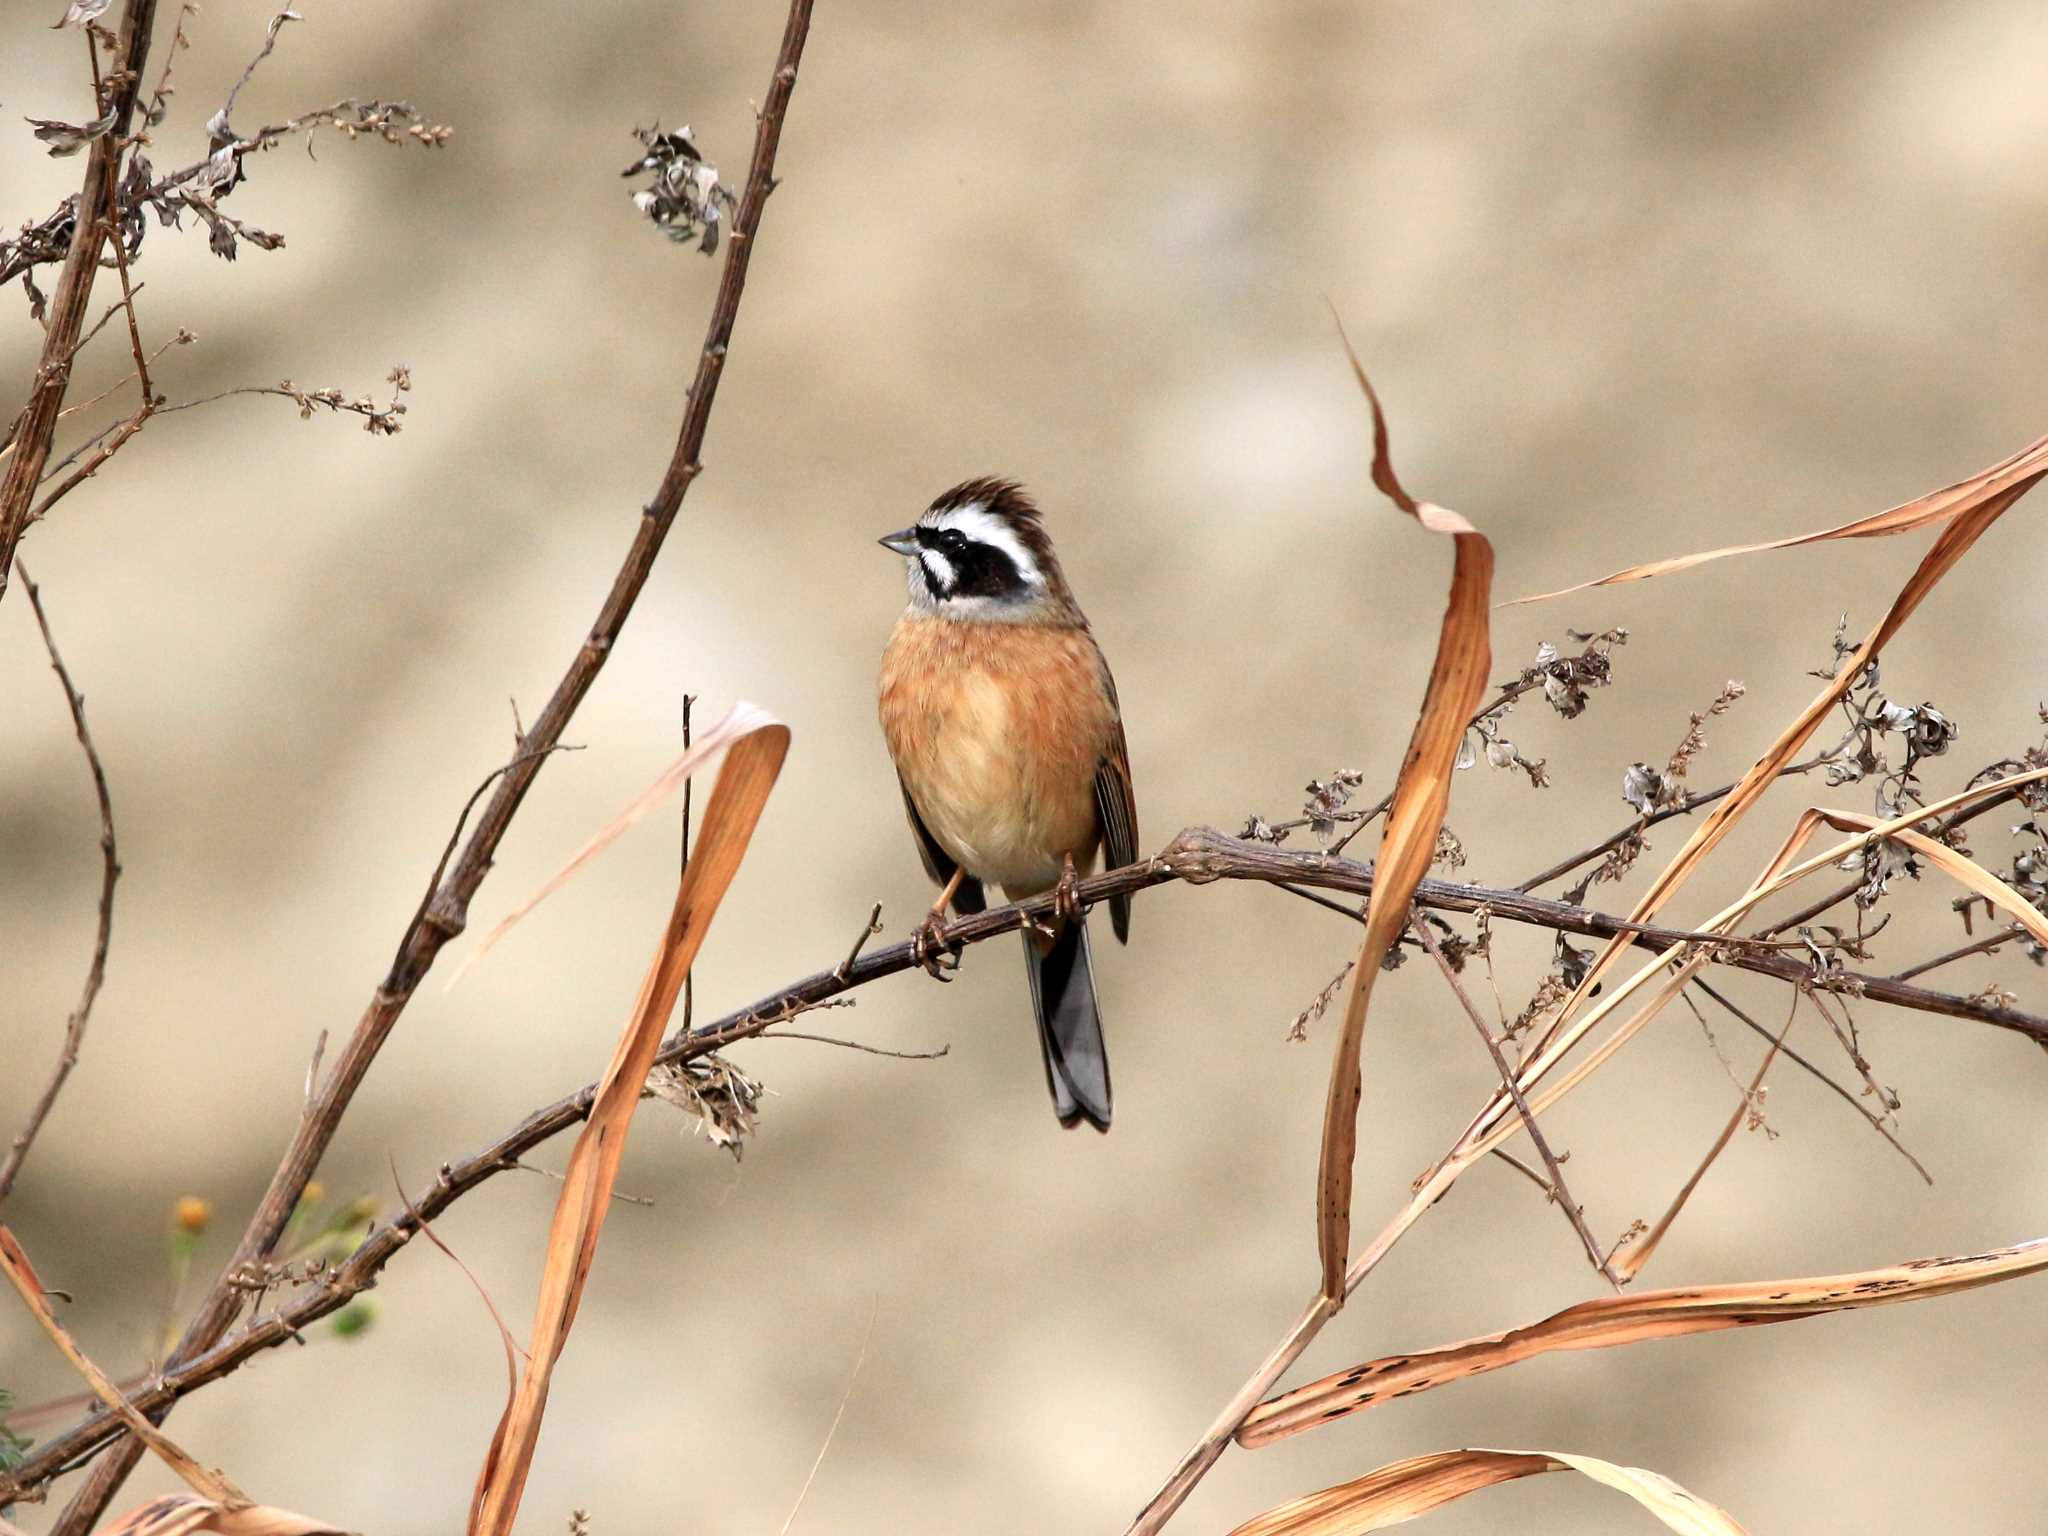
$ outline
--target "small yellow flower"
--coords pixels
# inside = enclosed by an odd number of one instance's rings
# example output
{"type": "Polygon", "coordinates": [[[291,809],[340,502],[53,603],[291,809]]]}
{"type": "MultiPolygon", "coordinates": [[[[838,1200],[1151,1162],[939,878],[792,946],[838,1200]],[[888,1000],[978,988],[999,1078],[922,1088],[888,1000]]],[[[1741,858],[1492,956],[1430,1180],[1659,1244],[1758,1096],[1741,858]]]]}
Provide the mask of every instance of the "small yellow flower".
{"type": "Polygon", "coordinates": [[[196,1235],[203,1233],[209,1224],[212,1213],[212,1206],[210,1202],[198,1196],[185,1196],[178,1200],[174,1209],[174,1217],[177,1228],[183,1232],[196,1235]]]}

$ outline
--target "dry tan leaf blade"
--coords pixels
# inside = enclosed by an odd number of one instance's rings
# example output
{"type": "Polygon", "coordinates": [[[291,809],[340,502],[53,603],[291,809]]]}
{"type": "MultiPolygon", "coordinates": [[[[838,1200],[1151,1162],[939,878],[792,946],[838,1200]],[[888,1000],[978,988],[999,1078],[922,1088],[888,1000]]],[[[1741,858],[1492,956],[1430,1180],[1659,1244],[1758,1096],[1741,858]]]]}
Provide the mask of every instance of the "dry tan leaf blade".
{"type": "MultiPolygon", "coordinates": [[[[1999,465],[1910,505],[1940,503],[1948,520],[1879,623],[1857,649],[1856,665],[1844,665],[1707,815],[1629,913],[1631,922],[1650,922],[1736,824],[1757,803],[1855,681],[1862,664],[1874,660],[1931,591],[1994,522],[2048,471],[2048,439],[2042,439],[1999,465]]],[[[1605,945],[1533,1052],[1521,1080],[1524,1088],[1556,1062],[1555,1041],[1569,1030],[1579,1034],[1574,1017],[1629,943],[1626,934],[1605,945]]],[[[1461,1145],[1471,1142],[1511,1111],[1512,1102],[1505,1093],[1495,1093],[1474,1120],[1461,1145]]]]}
{"type": "Polygon", "coordinates": [[[1244,1446],[1260,1446],[1355,1412],[1554,1351],[1600,1348],[1789,1321],[1836,1312],[1946,1295],[2048,1270],[2048,1238],[1969,1256],[1911,1260],[1889,1267],[1841,1275],[1645,1291],[1589,1300],[1528,1326],[1419,1353],[1382,1357],[1269,1399],[1248,1417],[1238,1437],[1244,1446]]]}
{"type": "Polygon", "coordinates": [[[571,879],[598,854],[678,791],[697,768],[712,760],[744,732],[759,727],[748,722],[764,717],[752,705],[738,704],[699,737],[640,794],[583,845],[556,874],[494,926],[450,978],[446,990],[452,990],[473,965],[481,961],[519,921],[571,879]]]}
{"type": "Polygon", "coordinates": [[[50,1308],[45,1291],[24,1250],[8,1228],[0,1224],[0,1266],[47,1335],[86,1380],[94,1392],[158,1458],[206,1500],[229,1509],[249,1507],[252,1502],[219,1471],[202,1466],[131,1405],[116,1383],[82,1352],[50,1308]]]}
{"type": "Polygon", "coordinates": [[[1671,1529],[1692,1536],[1746,1536],[1745,1529],[1725,1513],[1658,1473],[1562,1452],[1526,1452],[1476,1448],[1435,1453],[1387,1465],[1357,1480],[1288,1502],[1235,1528],[1229,1536],[1353,1536],[1403,1523],[1474,1492],[1523,1477],[1572,1469],[1629,1495],[1671,1529]]]}
{"type": "Polygon", "coordinates": [[[1655,578],[1734,556],[1801,547],[1838,540],[1884,537],[1904,533],[1949,520],[1975,502],[2040,474],[2048,465],[2048,436],[2044,436],[1997,464],[1965,480],[1896,507],[1831,528],[1785,538],[1731,546],[1629,566],[1605,576],[1554,591],[1514,599],[1500,606],[1533,604],[1599,587],[1655,578]]]}
{"type": "Polygon", "coordinates": [[[526,1369],[493,1438],[476,1485],[468,1528],[473,1536],[510,1536],[544,1415],[550,1376],[574,1321],[595,1255],[630,1125],[660,1040],[709,925],[740,864],[785,758],[790,740],[788,728],[751,705],[740,704],[683,761],[693,768],[723,746],[726,756],[652,964],[569,1160],[550,1231],[526,1369]]]}
{"type": "MultiPolygon", "coordinates": [[[[1813,808],[1803,811],[1772,862],[1742,897],[1701,924],[1701,931],[1726,932],[1757,906],[1802,879],[1831,868],[1880,841],[1893,838],[1917,847],[1941,847],[1909,827],[1967,803],[2048,777],[2048,769],[2037,769],[1974,786],[1885,822],[1813,808]],[[1816,829],[1837,820],[1849,823],[1854,835],[1794,864],[1816,829]]],[[[1710,947],[1696,946],[1664,953],[1647,962],[1560,1033],[1555,1031],[1525,1062],[1520,1078],[1526,1086],[1544,1078],[1590,1031],[1668,967],[1674,967],[1651,998],[1532,1103],[1540,1114],[1585,1080],[1678,996],[1690,978],[1713,958],[1710,947]]],[[[1943,849],[1936,865],[1961,877],[1962,883],[2016,914],[2026,905],[2011,888],[1955,851],[1943,849]]],[[[1520,1130],[1519,1116],[1501,1113],[1481,1117],[1445,1166],[1466,1166],[1520,1130]]],[[[2020,920],[2048,944],[2048,920],[2028,908],[2020,920]]]]}
{"type": "Polygon", "coordinates": [[[1452,535],[1456,549],[1449,600],[1424,701],[1397,779],[1376,868],[1375,887],[1347,997],[1328,1090],[1318,1181],[1318,1239],[1324,1299],[1341,1302],[1349,1247],[1351,1194],[1362,1086],[1362,1034],[1372,989],[1386,955],[1407,926],[1410,898],[1431,863],[1446,813],[1457,752],[1468,721],[1481,700],[1491,662],[1488,611],[1493,565],[1492,547],[1460,514],[1414,499],[1399,482],[1391,463],[1388,428],[1376,394],[1346,335],[1342,340],[1357,380],[1372,410],[1374,441],[1372,476],[1377,487],[1426,529],[1452,535]]]}
{"type": "Polygon", "coordinates": [[[103,1536],[303,1536],[350,1536],[327,1523],[280,1509],[254,1505],[232,1508],[190,1495],[172,1494],[153,1499],[133,1510],[103,1532],[103,1536]]]}

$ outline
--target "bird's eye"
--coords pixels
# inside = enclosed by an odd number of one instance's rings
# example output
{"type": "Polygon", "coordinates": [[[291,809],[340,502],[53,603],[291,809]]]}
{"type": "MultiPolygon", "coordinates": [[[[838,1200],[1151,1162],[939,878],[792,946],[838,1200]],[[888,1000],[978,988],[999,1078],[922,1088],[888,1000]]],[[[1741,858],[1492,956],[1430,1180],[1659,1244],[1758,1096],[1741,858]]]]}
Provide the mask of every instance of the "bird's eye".
{"type": "Polygon", "coordinates": [[[938,540],[940,550],[949,555],[957,555],[965,550],[968,540],[959,530],[947,529],[940,533],[938,540]]]}

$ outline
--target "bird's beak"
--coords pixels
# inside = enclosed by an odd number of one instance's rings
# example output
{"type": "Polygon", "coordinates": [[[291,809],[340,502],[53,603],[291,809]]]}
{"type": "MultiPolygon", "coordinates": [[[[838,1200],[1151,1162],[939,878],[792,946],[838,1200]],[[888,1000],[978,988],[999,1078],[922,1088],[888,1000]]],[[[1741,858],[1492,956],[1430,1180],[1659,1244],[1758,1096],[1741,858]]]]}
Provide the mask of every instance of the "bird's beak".
{"type": "Polygon", "coordinates": [[[908,556],[916,554],[920,548],[914,527],[895,532],[882,538],[878,541],[884,548],[901,555],[908,556]]]}

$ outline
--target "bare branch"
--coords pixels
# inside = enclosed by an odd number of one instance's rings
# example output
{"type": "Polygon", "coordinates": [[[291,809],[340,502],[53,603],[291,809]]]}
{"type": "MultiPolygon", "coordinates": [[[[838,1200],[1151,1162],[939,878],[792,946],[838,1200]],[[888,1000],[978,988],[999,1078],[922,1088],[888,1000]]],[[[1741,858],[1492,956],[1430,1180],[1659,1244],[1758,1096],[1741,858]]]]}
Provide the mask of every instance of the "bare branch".
{"type": "Polygon", "coordinates": [[[104,980],[110,944],[114,891],[120,872],[108,784],[103,766],[86,722],[83,696],[75,686],[57,648],[41,600],[41,593],[23,566],[20,578],[40,631],[52,667],[62,685],[77,737],[86,757],[99,811],[103,870],[94,949],[78,1004],[68,1016],[62,1048],[51,1076],[0,1166],[0,1201],[6,1200],[32,1145],[79,1056],[91,1012],[104,980]]]}
{"type": "Polygon", "coordinates": [[[1605,1257],[1585,1221],[1583,1209],[1570,1195],[1558,1157],[1554,1154],[1516,1080],[1516,1075],[1495,1037],[1464,988],[1426,921],[1412,917],[1410,927],[1430,954],[1487,1048],[1502,1082],[1512,1096],[1521,1120],[1549,1173],[1551,1189],[1584,1246],[1589,1262],[1619,1292],[1623,1283],[1605,1257]]]}
{"type": "Polygon", "coordinates": [[[100,104],[112,119],[109,131],[91,142],[68,253],[53,297],[35,382],[14,434],[15,449],[0,480],[0,599],[4,597],[16,547],[26,527],[35,489],[48,456],[90,300],[103,238],[110,226],[115,167],[126,146],[154,20],[156,0],[125,0],[111,99],[100,104]]]}

